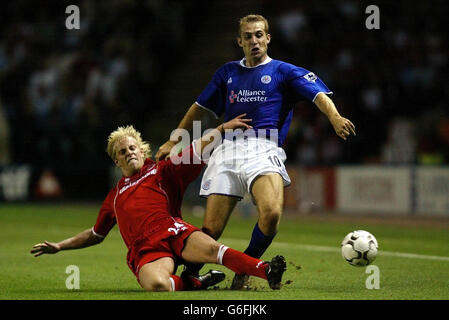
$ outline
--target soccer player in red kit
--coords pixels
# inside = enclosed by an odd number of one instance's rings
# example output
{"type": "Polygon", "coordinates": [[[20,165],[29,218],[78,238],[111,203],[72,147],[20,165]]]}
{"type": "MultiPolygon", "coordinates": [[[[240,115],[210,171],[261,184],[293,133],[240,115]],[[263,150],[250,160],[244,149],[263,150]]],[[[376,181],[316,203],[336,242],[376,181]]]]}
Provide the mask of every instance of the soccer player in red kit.
{"type": "Polygon", "coordinates": [[[131,126],[119,128],[110,134],[106,151],[124,175],[117,184],[109,193],[104,201],[94,226],[72,237],[57,243],[45,242],[34,245],[31,251],[35,256],[56,253],[62,250],[82,248],[101,243],[116,223],[128,249],[127,258],[128,265],[143,288],[149,291],[169,291],[195,289],[204,289],[223,280],[225,275],[218,271],[210,271],[205,276],[182,278],[174,274],[178,265],[184,262],[197,263],[214,263],[223,265],[238,274],[247,274],[266,279],[272,289],[279,289],[283,273],[286,269],[285,259],[281,256],[276,256],[269,263],[249,256],[219,243],[196,227],[182,220],[181,215],[181,206],[183,195],[189,183],[196,179],[205,165],[200,156],[209,143],[217,144],[224,129],[249,128],[251,119],[245,119],[243,114],[219,126],[216,130],[195,141],[178,155],[157,163],[149,158],[150,150],[148,143],[142,141],[141,134],[131,126]]]}

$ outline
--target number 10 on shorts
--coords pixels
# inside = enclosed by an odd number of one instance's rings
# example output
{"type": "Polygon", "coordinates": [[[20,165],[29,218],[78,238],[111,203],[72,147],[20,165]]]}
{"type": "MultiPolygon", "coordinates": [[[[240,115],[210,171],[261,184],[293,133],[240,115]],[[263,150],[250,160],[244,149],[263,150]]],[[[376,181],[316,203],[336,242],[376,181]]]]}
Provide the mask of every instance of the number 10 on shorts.
{"type": "Polygon", "coordinates": [[[282,168],[282,163],[279,158],[275,155],[270,155],[268,158],[273,165],[278,167],[281,168],[282,168]]]}

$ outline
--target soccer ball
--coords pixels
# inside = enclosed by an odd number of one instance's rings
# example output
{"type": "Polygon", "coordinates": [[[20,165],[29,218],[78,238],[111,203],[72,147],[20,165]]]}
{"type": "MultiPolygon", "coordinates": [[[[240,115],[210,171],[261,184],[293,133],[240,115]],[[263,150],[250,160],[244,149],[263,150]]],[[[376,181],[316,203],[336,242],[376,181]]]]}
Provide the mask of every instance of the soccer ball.
{"type": "Polygon", "coordinates": [[[378,250],[378,243],[375,237],[370,233],[366,231],[362,230],[353,231],[346,235],[341,244],[341,248],[342,256],[348,263],[354,266],[366,266],[373,262],[377,256],[378,250]]]}

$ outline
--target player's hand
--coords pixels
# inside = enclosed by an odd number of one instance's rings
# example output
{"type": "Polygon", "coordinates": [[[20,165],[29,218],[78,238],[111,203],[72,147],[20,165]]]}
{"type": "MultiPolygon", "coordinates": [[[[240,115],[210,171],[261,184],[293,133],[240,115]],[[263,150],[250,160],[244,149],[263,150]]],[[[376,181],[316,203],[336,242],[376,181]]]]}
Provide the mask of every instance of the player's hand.
{"type": "Polygon", "coordinates": [[[336,116],[330,120],[332,124],[337,135],[343,139],[346,140],[348,136],[352,133],[355,137],[356,133],[355,132],[355,127],[353,123],[350,120],[340,116],[336,116]]]}
{"type": "Polygon", "coordinates": [[[173,147],[175,146],[176,142],[170,140],[166,142],[159,148],[157,153],[156,154],[155,159],[156,161],[165,160],[170,157],[170,153],[173,147]]]}
{"type": "Polygon", "coordinates": [[[61,250],[60,246],[56,243],[48,242],[49,241],[44,241],[44,243],[35,244],[30,252],[30,253],[37,257],[45,253],[46,254],[54,254],[60,251],[61,250]]]}
{"type": "Polygon", "coordinates": [[[251,125],[247,124],[253,120],[244,118],[246,116],[246,112],[245,114],[242,114],[231,120],[227,122],[223,123],[223,130],[230,129],[242,128],[251,129],[253,128],[251,125]]]}

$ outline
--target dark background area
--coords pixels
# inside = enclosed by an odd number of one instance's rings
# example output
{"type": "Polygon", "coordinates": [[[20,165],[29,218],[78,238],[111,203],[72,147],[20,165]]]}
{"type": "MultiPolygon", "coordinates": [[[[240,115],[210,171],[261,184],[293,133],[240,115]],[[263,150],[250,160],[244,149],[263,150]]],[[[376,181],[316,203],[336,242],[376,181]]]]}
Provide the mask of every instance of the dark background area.
{"type": "MultiPolygon", "coordinates": [[[[288,138],[284,146],[288,157],[287,164],[330,166],[342,164],[419,165],[447,165],[449,161],[449,86],[447,81],[449,53],[447,20],[449,5],[446,1],[434,0],[421,2],[340,0],[336,1],[200,1],[187,0],[155,1],[43,1],[39,3],[19,0],[3,3],[0,12],[0,166],[30,165],[34,182],[46,168],[57,176],[64,190],[64,197],[71,199],[102,199],[110,187],[111,162],[105,151],[107,135],[120,125],[133,124],[152,145],[153,153],[165,141],[217,69],[227,61],[240,59],[244,56],[235,41],[239,18],[250,13],[262,14],[269,20],[272,39],[268,53],[271,58],[287,61],[315,72],[334,93],[333,99],[340,113],[355,124],[358,135],[345,142],[336,136],[326,117],[310,103],[297,104],[288,138]],[[80,30],[68,30],[65,26],[67,5],[79,6],[81,22],[80,30]],[[372,3],[380,8],[380,30],[368,30],[364,23],[369,16],[364,9],[372,3]]],[[[213,124],[215,120],[207,118],[205,123],[213,124]]]]}

